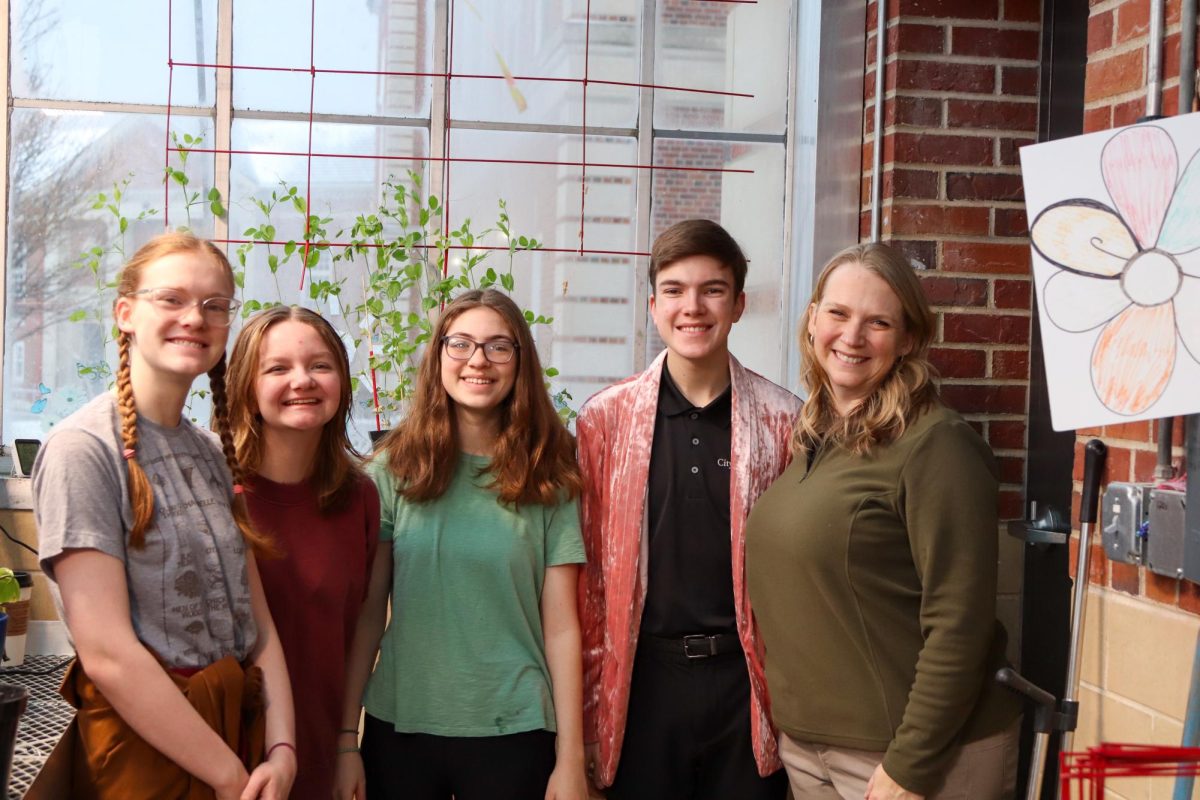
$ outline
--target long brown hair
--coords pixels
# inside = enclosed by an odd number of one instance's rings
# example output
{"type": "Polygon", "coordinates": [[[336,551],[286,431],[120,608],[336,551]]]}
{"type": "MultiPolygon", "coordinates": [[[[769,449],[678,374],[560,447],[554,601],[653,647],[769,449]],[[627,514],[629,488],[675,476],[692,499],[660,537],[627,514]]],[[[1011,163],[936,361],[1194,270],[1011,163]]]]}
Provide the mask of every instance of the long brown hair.
{"type": "Polygon", "coordinates": [[[936,370],[927,358],[935,331],[934,318],[920,283],[908,261],[900,251],[882,243],[866,243],[845,248],[830,260],[819,277],[804,319],[800,325],[801,381],[810,393],[797,419],[792,440],[793,453],[799,458],[826,441],[860,454],[868,452],[873,445],[887,443],[899,437],[910,422],[938,398],[935,384],[936,370]],[[859,264],[886,282],[900,301],[903,316],[902,324],[911,344],[911,350],[899,360],[870,395],[844,417],[837,412],[829,376],[816,357],[815,348],[808,334],[808,323],[823,298],[830,274],[845,264],[859,264]]]}
{"type": "Polygon", "coordinates": [[[358,456],[349,439],[347,425],[352,399],[350,368],[344,344],[330,323],[314,311],[296,306],[276,306],[257,313],[246,322],[233,347],[227,380],[230,394],[229,417],[237,459],[248,472],[258,471],[263,459],[262,423],[255,392],[255,381],[260,369],[263,340],[271,328],[284,321],[297,321],[312,328],[331,352],[340,383],[337,412],[323,427],[314,462],[312,478],[317,491],[318,507],[322,512],[335,509],[347,496],[361,472],[358,466],[358,456]]]}
{"type": "MultiPolygon", "coordinates": [[[[117,339],[119,358],[116,383],[122,442],[127,454],[128,492],[133,518],[130,534],[130,546],[137,550],[145,546],[145,531],[150,526],[154,511],[153,490],[137,459],[137,413],[131,378],[131,335],[121,330],[117,339]]],[[[117,280],[117,298],[132,297],[139,288],[142,270],[158,259],[174,254],[187,253],[210,259],[226,275],[231,291],[235,284],[233,271],[227,257],[214,245],[187,232],[175,231],[156,236],[140,248],[121,270],[117,280]]],[[[228,425],[227,396],[225,384],[226,358],[223,352],[219,361],[208,373],[212,395],[212,427],[220,437],[223,453],[236,487],[244,484],[245,474],[238,463],[228,425]]],[[[268,540],[253,527],[243,498],[235,492],[231,505],[232,516],[246,541],[257,550],[268,553],[273,549],[268,540]]]]}
{"type": "Polygon", "coordinates": [[[500,428],[488,471],[494,479],[489,486],[505,504],[555,504],[565,493],[569,498],[579,495],[582,485],[572,437],[556,413],[544,386],[542,369],[529,327],[519,307],[506,295],[494,289],[466,291],[443,309],[420,365],[415,393],[406,417],[382,444],[389,468],[400,484],[399,492],[407,501],[426,502],[440,497],[448,488],[460,457],[453,400],[449,397],[441,381],[441,341],[453,320],[472,308],[489,308],[501,316],[517,341],[517,367],[514,388],[500,404],[500,428]]]}

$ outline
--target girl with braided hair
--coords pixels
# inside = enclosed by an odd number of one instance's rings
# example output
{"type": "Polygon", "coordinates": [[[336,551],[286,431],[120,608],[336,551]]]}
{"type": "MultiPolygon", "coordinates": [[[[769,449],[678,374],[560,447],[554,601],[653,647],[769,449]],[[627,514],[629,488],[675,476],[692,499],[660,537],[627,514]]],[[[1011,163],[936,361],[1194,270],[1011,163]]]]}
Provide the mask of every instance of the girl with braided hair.
{"type": "Polygon", "coordinates": [[[250,523],[242,491],[245,479],[235,457],[226,404],[225,351],[229,328],[238,307],[230,263],[214,245],[185,232],[162,234],[141,247],[120,273],[114,307],[120,357],[115,392],[99,396],[57,426],[41,450],[33,473],[34,509],[40,537],[40,562],[78,654],[60,690],[78,712],[64,741],[73,743],[70,797],[101,799],[139,797],[240,800],[286,798],[296,771],[292,698],[284,660],[252,553],[270,551],[269,543],[250,523]],[[195,426],[181,414],[193,382],[202,372],[209,375],[217,437],[195,426]]]}

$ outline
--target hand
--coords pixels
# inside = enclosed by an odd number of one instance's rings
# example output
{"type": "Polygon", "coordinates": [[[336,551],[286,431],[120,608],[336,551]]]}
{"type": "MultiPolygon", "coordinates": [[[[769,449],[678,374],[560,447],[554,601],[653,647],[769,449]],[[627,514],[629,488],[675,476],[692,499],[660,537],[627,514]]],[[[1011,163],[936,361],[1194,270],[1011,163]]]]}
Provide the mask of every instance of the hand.
{"type": "Polygon", "coordinates": [[[249,776],[241,762],[231,751],[229,755],[232,766],[228,780],[212,786],[216,800],[240,800],[243,791],[247,784],[249,776]]]}
{"type": "Polygon", "coordinates": [[[557,764],[549,779],[545,795],[545,800],[587,800],[589,796],[589,789],[582,761],[566,763],[560,760],[557,764]]]}
{"type": "Polygon", "coordinates": [[[357,750],[337,754],[335,765],[334,792],[334,800],[366,800],[365,779],[365,772],[361,756],[357,750]]]}
{"type": "Polygon", "coordinates": [[[881,763],[875,769],[868,783],[864,800],[924,800],[924,796],[907,791],[893,780],[885,771],[881,763]]]}
{"type": "Polygon", "coordinates": [[[286,800],[290,792],[296,773],[296,762],[294,754],[289,748],[276,748],[269,760],[262,763],[252,772],[239,800],[286,800]]]}

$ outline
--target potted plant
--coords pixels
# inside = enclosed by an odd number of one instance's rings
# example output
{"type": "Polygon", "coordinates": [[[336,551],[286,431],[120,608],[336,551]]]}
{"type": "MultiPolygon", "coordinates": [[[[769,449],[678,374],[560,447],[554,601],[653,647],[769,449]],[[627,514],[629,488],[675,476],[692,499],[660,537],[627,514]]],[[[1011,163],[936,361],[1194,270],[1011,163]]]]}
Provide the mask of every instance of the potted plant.
{"type": "Polygon", "coordinates": [[[20,587],[16,576],[10,568],[0,568],[0,651],[2,651],[6,636],[8,623],[7,604],[17,602],[20,598],[20,587]]]}

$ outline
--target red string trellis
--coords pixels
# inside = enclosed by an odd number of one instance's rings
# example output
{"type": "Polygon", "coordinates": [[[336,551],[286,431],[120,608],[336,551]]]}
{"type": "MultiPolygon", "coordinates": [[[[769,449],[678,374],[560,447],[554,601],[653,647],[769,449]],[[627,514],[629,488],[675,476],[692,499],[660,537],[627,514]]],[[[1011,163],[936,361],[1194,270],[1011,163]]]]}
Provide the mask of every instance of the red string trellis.
{"type": "MultiPolygon", "coordinates": [[[[590,84],[750,99],[753,94],[674,85],[610,80],[590,75],[591,0],[587,0],[584,23],[584,66],[581,78],[463,73],[454,72],[455,0],[449,0],[447,64],[444,72],[332,69],[317,66],[315,53],[316,33],[316,0],[310,0],[310,34],[308,66],[302,67],[226,63],[174,61],[171,40],[174,0],[168,0],[168,76],[164,157],[168,167],[173,153],[188,152],[230,155],[305,157],[305,220],[300,289],[304,287],[310,253],[315,243],[312,237],[313,196],[312,163],[314,158],[357,159],[442,163],[443,234],[450,234],[451,173],[453,163],[470,163],[580,168],[578,247],[539,247],[540,252],[579,255],[645,257],[646,252],[587,248],[585,241],[588,169],[629,169],[641,171],[670,171],[711,173],[754,173],[748,169],[629,163],[595,162],[588,160],[588,92],[590,84]],[[310,75],[307,141],[306,152],[297,152],[172,146],[171,131],[174,68],[303,72],[310,75]],[[527,82],[564,82],[582,85],[581,157],[580,161],[469,157],[451,155],[451,92],[453,80],[501,80],[527,82]],[[444,80],[444,99],[442,156],[400,156],[377,153],[332,153],[312,151],[317,75],[372,75],[382,77],[426,77],[444,80]]],[[[287,243],[229,238],[212,240],[224,244],[282,245],[287,243]]],[[[759,0],[689,0],[695,4],[711,3],[757,5],[759,0]]],[[[169,226],[169,181],[164,181],[164,224],[169,226]]],[[[505,250],[509,248],[475,245],[471,250],[505,250]]],[[[372,393],[378,410],[377,387],[372,369],[372,393]]],[[[320,242],[331,247],[346,247],[350,242],[320,242]]],[[[443,275],[449,266],[443,259],[443,275]]],[[[467,248],[452,245],[451,250],[467,248]]]]}

